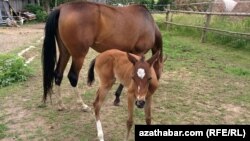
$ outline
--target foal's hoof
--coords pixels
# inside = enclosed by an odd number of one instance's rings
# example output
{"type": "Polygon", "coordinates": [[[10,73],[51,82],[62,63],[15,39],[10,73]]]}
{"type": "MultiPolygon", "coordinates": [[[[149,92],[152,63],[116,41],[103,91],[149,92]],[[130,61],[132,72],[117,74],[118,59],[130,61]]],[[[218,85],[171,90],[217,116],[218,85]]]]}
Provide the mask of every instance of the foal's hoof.
{"type": "Polygon", "coordinates": [[[115,99],[113,103],[115,107],[116,106],[119,106],[120,104],[120,99],[115,99]]]}

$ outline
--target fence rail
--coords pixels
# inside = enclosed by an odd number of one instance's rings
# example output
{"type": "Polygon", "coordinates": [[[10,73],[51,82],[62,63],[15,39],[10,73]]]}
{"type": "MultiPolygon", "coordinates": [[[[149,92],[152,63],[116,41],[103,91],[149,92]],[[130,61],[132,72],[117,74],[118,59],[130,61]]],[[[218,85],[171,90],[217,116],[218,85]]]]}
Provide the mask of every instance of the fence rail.
{"type": "Polygon", "coordinates": [[[224,33],[231,35],[234,35],[248,37],[248,38],[250,37],[250,33],[235,32],[231,31],[223,30],[214,28],[210,28],[209,25],[211,20],[211,16],[215,15],[220,16],[237,16],[246,17],[250,17],[250,13],[234,13],[216,12],[212,12],[212,3],[209,3],[209,5],[208,12],[200,12],[190,11],[176,10],[172,10],[170,9],[170,5],[167,6],[167,10],[165,11],[166,15],[166,21],[167,27],[168,29],[170,25],[181,26],[188,27],[197,28],[202,30],[201,41],[201,42],[205,42],[206,38],[206,35],[207,31],[215,32],[224,33]],[[194,14],[200,14],[205,15],[205,21],[203,26],[201,26],[187,25],[173,22],[172,18],[174,13],[194,14]],[[172,14],[171,16],[170,18],[170,14],[172,14]]]}
{"type": "Polygon", "coordinates": [[[233,13],[219,12],[201,12],[191,11],[177,10],[167,10],[166,12],[180,13],[191,14],[195,14],[208,15],[212,15],[227,16],[250,16],[250,13],[233,13]]]}
{"type": "Polygon", "coordinates": [[[242,36],[250,36],[250,33],[235,32],[231,31],[223,30],[214,28],[204,27],[202,26],[188,25],[177,23],[171,22],[167,22],[167,21],[164,23],[168,24],[177,25],[178,26],[182,26],[196,28],[209,30],[217,32],[222,32],[230,34],[234,34],[242,36]]]}
{"type": "MultiPolygon", "coordinates": [[[[180,4],[173,4],[173,6],[184,6],[197,5],[201,5],[210,4],[210,2],[196,2],[198,3],[194,3],[180,4]]],[[[250,1],[237,1],[237,3],[250,3],[250,1]]],[[[225,4],[222,2],[211,2],[214,4],[225,4]]]]}

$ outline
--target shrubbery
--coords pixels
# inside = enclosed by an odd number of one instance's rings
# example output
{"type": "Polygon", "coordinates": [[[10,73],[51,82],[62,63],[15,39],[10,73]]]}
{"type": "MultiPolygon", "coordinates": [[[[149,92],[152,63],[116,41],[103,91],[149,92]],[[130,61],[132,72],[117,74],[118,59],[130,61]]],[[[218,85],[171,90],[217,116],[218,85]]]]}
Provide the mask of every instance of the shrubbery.
{"type": "Polygon", "coordinates": [[[36,16],[36,21],[41,22],[42,22],[46,21],[47,17],[47,13],[45,12],[41,6],[30,4],[29,4],[25,6],[25,9],[30,12],[34,13],[36,16]]]}
{"type": "Polygon", "coordinates": [[[18,56],[14,55],[8,55],[4,54],[6,55],[0,55],[0,88],[3,87],[7,86],[16,82],[19,82],[27,80],[27,77],[31,75],[31,70],[25,63],[24,59],[18,56]]]}

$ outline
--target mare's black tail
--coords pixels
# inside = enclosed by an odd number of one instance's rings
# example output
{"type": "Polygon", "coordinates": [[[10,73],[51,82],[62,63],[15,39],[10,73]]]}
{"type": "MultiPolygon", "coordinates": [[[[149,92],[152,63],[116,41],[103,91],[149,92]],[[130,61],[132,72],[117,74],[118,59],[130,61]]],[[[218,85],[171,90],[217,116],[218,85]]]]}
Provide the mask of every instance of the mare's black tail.
{"type": "Polygon", "coordinates": [[[58,27],[58,20],[60,13],[60,9],[57,9],[50,13],[45,26],[45,35],[42,52],[42,58],[43,76],[43,87],[44,91],[43,96],[43,100],[45,103],[47,98],[48,92],[50,95],[52,90],[54,78],[54,71],[56,63],[56,40],[55,38],[58,27]]]}

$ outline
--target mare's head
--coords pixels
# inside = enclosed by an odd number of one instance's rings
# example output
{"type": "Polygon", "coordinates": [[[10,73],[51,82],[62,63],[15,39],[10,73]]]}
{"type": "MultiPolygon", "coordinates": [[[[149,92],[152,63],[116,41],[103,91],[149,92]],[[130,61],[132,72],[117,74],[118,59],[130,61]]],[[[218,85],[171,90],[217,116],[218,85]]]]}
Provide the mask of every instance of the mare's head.
{"type": "Polygon", "coordinates": [[[146,97],[148,92],[149,85],[152,78],[151,73],[151,68],[157,60],[159,57],[160,52],[157,52],[149,59],[145,61],[145,57],[143,56],[138,60],[133,56],[128,53],[127,55],[129,60],[134,66],[132,77],[134,84],[135,91],[134,95],[136,99],[136,101],[135,103],[138,108],[143,108],[145,104],[146,97]]]}

